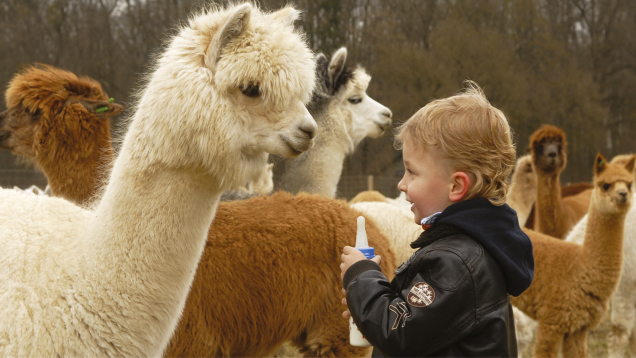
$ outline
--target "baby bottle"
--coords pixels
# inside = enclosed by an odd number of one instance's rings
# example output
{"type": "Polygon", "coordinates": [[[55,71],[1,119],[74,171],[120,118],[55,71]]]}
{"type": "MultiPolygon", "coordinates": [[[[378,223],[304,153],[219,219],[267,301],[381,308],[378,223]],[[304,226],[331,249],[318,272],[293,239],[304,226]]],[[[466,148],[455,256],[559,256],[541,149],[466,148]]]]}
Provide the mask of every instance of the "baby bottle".
{"type": "MultiPolygon", "coordinates": [[[[365,220],[363,216],[359,216],[357,219],[357,228],[356,243],[355,248],[362,252],[367,259],[370,259],[374,257],[374,248],[368,246],[368,243],[365,228],[365,220]]],[[[361,347],[366,347],[371,345],[364,337],[354,321],[353,322],[353,317],[350,317],[350,344],[354,346],[361,347]]]]}

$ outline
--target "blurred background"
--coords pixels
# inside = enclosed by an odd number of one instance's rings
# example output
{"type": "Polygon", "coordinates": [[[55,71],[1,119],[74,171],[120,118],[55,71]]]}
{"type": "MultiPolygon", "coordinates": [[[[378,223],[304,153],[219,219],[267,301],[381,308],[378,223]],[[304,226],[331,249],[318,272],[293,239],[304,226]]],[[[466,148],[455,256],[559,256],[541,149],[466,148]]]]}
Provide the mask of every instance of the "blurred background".
{"type": "MultiPolygon", "coordinates": [[[[492,103],[506,114],[515,133],[518,153],[524,155],[530,134],[545,123],[556,125],[568,134],[568,164],[561,177],[562,184],[591,180],[592,162],[597,151],[607,157],[635,151],[636,117],[636,0],[263,0],[256,2],[261,8],[275,10],[290,2],[303,12],[303,18],[296,23],[305,30],[312,50],[330,55],[341,46],[348,47],[348,64],[361,64],[373,77],[367,94],[392,110],[396,126],[431,100],[451,95],[461,89],[463,80],[472,79],[481,86],[492,103]]],[[[125,129],[123,119],[134,107],[133,95],[163,44],[191,14],[215,2],[195,0],[0,0],[0,85],[3,92],[12,75],[34,62],[46,63],[98,80],[110,96],[127,107],[127,111],[112,120],[115,131],[125,129]]],[[[348,199],[371,186],[389,197],[398,196],[396,185],[403,172],[401,153],[393,148],[393,133],[386,133],[382,138],[365,140],[345,163],[337,197],[348,199]]],[[[0,186],[25,188],[31,185],[46,186],[46,178],[27,163],[19,163],[8,150],[0,150],[0,186]]],[[[4,98],[0,103],[0,111],[6,109],[4,98]]]]}

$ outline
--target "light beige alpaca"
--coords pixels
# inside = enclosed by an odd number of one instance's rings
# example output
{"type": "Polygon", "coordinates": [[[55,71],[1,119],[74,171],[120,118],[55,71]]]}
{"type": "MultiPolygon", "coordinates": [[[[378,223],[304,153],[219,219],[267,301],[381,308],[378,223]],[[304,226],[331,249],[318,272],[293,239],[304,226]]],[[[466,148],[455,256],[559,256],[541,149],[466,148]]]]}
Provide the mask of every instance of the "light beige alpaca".
{"type": "Polygon", "coordinates": [[[537,178],[532,166],[532,159],[530,155],[526,155],[518,158],[506,201],[509,206],[516,211],[520,227],[524,227],[536,200],[537,190],[537,178]]]}
{"type": "Polygon", "coordinates": [[[92,211],[84,210],[62,199],[30,195],[12,190],[0,190],[0,352],[1,356],[161,356],[179,318],[222,191],[244,184],[266,165],[267,153],[295,155],[309,148],[316,126],[305,107],[314,86],[314,62],[304,40],[292,27],[297,12],[290,8],[271,14],[262,13],[248,4],[215,10],[197,15],[171,40],[148,80],[101,199],[92,211]]]}
{"type": "Polygon", "coordinates": [[[317,65],[318,85],[308,108],[318,124],[319,128],[314,147],[293,160],[284,161],[284,171],[280,180],[277,184],[277,188],[293,193],[306,192],[334,198],[345,157],[353,152],[359,143],[366,137],[380,137],[391,125],[391,111],[368,96],[366,92],[371,78],[362,67],[350,68],[346,66],[347,48],[342,48],[335,52],[330,61],[321,53],[316,59],[317,65]]]}
{"type": "Polygon", "coordinates": [[[537,176],[537,192],[535,210],[534,230],[555,237],[564,239],[569,230],[588,212],[592,190],[587,190],[571,197],[563,198],[561,194],[560,174],[567,164],[567,143],[565,133],[559,128],[549,125],[544,125],[532,134],[530,141],[530,146],[534,171],[537,176]]]}
{"type": "Polygon", "coordinates": [[[623,251],[623,235],[626,215],[631,206],[635,156],[625,166],[606,163],[605,159],[599,154],[596,158],[594,166],[594,186],[583,246],[567,242],[530,230],[526,230],[532,241],[535,260],[535,276],[532,285],[518,297],[512,299],[513,304],[539,323],[535,349],[535,357],[556,357],[562,345],[563,357],[585,357],[587,350],[587,331],[598,325],[607,310],[609,301],[617,287],[622,269],[623,251]]]}
{"type": "MultiPolygon", "coordinates": [[[[623,252],[623,267],[620,282],[611,300],[610,309],[611,328],[607,337],[608,357],[623,357],[627,345],[629,345],[630,356],[636,356],[636,205],[632,205],[626,217],[625,224],[625,232],[623,252]]],[[[583,244],[589,216],[585,216],[572,230],[567,236],[566,241],[583,244]]],[[[634,154],[623,154],[612,158],[611,164],[626,165],[634,154]]]]}

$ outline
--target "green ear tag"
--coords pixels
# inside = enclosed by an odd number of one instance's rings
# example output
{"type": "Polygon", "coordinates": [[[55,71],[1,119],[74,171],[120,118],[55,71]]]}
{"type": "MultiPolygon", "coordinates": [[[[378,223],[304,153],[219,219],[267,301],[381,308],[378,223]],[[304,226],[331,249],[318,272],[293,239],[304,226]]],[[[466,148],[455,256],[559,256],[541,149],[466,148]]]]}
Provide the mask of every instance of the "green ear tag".
{"type": "Polygon", "coordinates": [[[114,102],[114,98],[110,98],[109,101],[109,103],[113,103],[114,102]]]}
{"type": "Polygon", "coordinates": [[[598,164],[599,165],[603,165],[604,164],[604,160],[602,159],[601,159],[598,164]]]}
{"type": "Polygon", "coordinates": [[[107,106],[105,107],[101,107],[95,110],[95,113],[99,113],[107,111],[110,108],[107,106]]]}

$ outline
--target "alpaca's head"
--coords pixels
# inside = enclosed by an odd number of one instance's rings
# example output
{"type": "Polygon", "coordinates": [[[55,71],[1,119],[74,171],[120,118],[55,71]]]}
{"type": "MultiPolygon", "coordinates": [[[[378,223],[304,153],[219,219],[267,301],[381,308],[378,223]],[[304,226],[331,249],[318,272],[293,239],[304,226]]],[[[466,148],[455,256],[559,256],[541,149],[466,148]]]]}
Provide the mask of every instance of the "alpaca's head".
{"type": "Polygon", "coordinates": [[[632,198],[632,187],[634,180],[634,171],[636,160],[636,155],[633,155],[623,163],[619,164],[608,163],[599,152],[596,157],[594,164],[593,175],[594,190],[592,198],[592,204],[601,212],[607,214],[625,214],[630,209],[632,198]]]}
{"type": "Polygon", "coordinates": [[[267,163],[267,153],[293,157],[310,148],[317,126],[306,107],[315,85],[315,67],[314,58],[303,36],[293,26],[300,13],[291,7],[267,14],[250,3],[223,8],[217,7],[194,16],[184,28],[172,39],[159,59],[146,87],[141,96],[133,122],[131,140],[149,149],[139,149],[151,155],[150,161],[159,161],[172,166],[201,168],[229,180],[229,186],[221,185],[226,189],[242,185],[251,178],[256,177],[267,163]],[[161,140],[144,140],[153,137],[161,140]]]}
{"type": "Polygon", "coordinates": [[[551,125],[544,125],[530,136],[530,149],[534,166],[537,173],[552,174],[560,173],[565,168],[567,161],[567,143],[565,133],[560,129],[551,125]]]}
{"type": "Polygon", "coordinates": [[[98,155],[102,147],[95,143],[95,138],[100,136],[110,140],[110,129],[109,118],[123,110],[121,105],[109,102],[109,98],[103,91],[99,83],[87,77],[79,78],[70,72],[46,65],[36,65],[30,67],[13,77],[8,86],[5,96],[8,109],[0,114],[0,148],[10,149],[14,154],[30,159],[41,165],[50,162],[54,163],[68,156],[71,151],[75,159],[93,154],[98,155]]]}
{"type": "Polygon", "coordinates": [[[371,78],[362,67],[353,68],[346,66],[347,49],[343,47],[336,51],[329,61],[323,54],[317,56],[318,88],[311,102],[322,101],[333,111],[339,111],[338,116],[342,116],[348,121],[347,125],[348,133],[352,139],[354,146],[367,137],[378,138],[391,126],[392,113],[389,109],[368,96],[367,91],[371,78]],[[324,102],[324,92],[329,98],[329,102],[324,102]]]}

